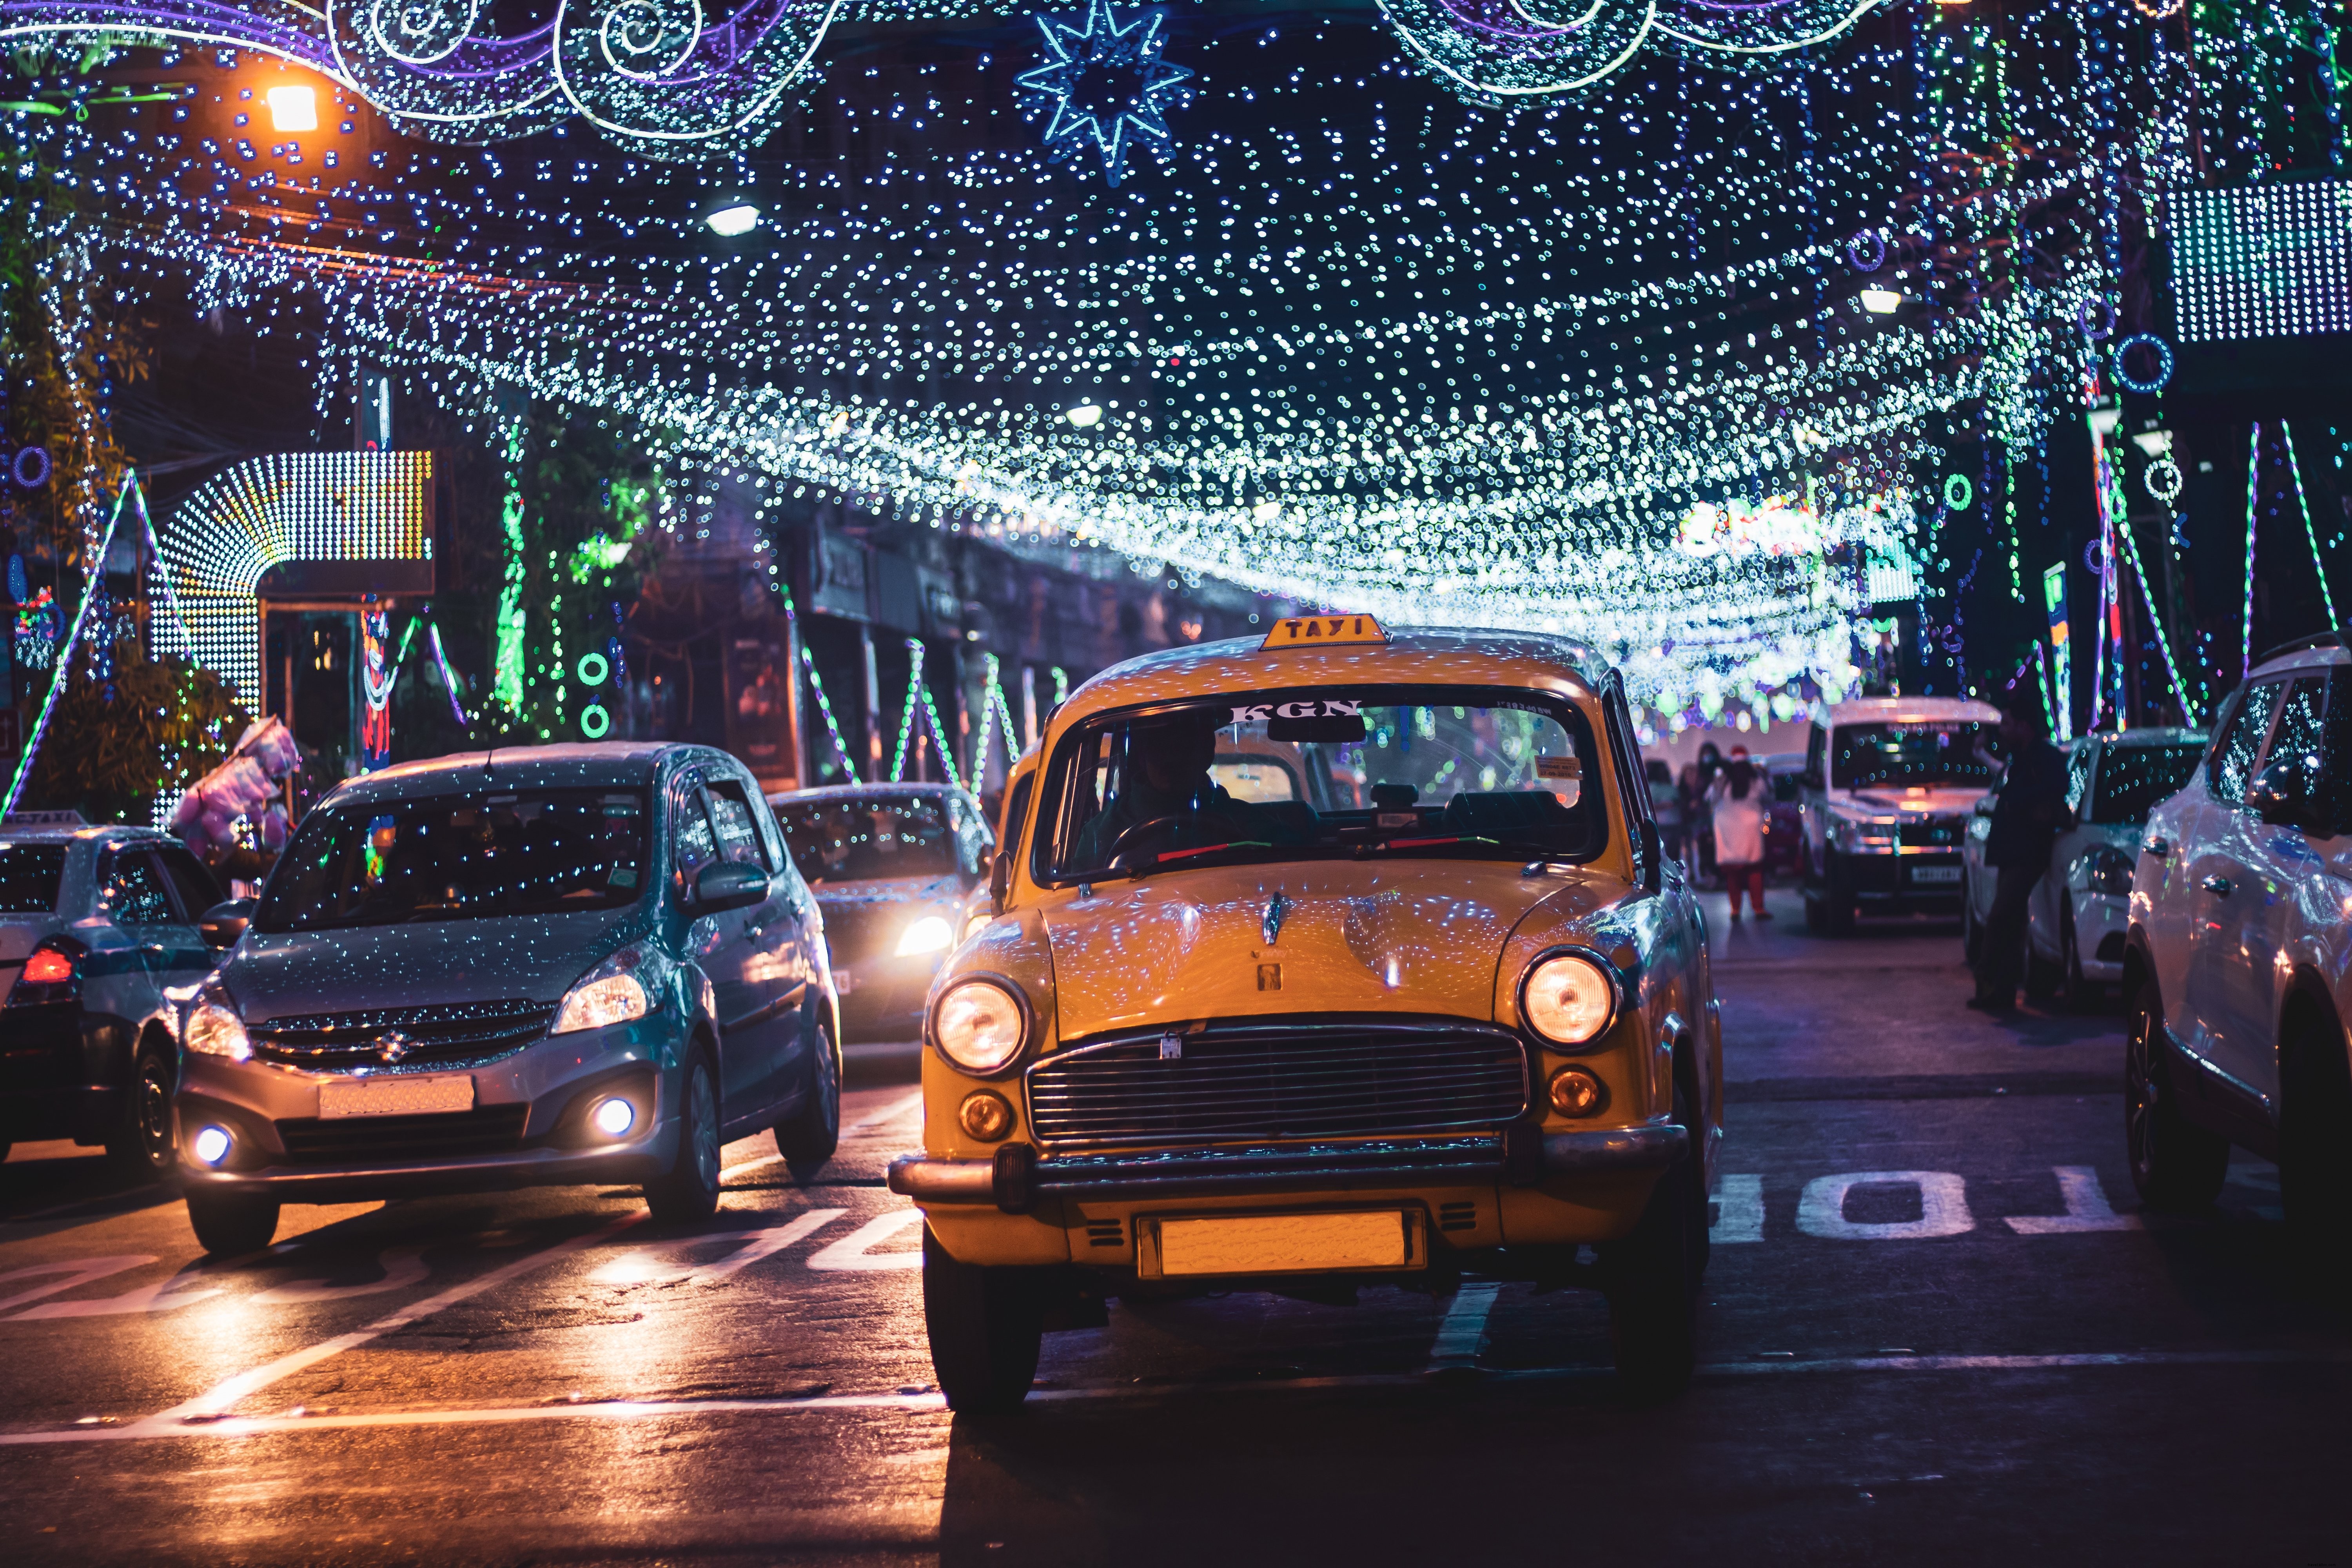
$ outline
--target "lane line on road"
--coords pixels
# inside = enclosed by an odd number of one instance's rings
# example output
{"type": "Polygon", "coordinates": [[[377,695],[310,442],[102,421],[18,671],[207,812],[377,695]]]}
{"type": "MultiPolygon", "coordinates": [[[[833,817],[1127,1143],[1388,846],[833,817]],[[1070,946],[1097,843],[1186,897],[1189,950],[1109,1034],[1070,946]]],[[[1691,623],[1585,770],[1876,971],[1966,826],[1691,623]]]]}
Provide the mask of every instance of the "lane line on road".
{"type": "MultiPolygon", "coordinates": [[[[839,1129],[841,1136],[874,1131],[885,1126],[921,1105],[923,1096],[919,1089],[894,1102],[881,1111],[839,1129]]],[[[721,1176],[745,1173],[785,1162],[782,1154],[767,1154],[724,1167],[721,1176]]]]}
{"type": "Polygon", "coordinates": [[[1486,1323],[1501,1288],[1497,1282],[1478,1282],[1461,1285],[1442,1322],[1432,1349],[1432,1369],[1473,1367],[1485,1342],[1486,1323]]]}
{"type": "Polygon", "coordinates": [[[132,1430],[161,1428],[179,1430],[175,1424],[189,1418],[217,1415],[259,1389],[383,1335],[411,1325],[483,1291],[610,1237],[647,1217],[642,1209],[498,1268],[418,1301],[351,1332],[322,1341],[227,1379],[198,1395],[136,1423],[132,1430]]]}
{"type": "MultiPolygon", "coordinates": [[[[289,1432],[520,1423],[570,1419],[637,1419],[708,1415],[790,1415],[862,1410],[932,1413],[946,1408],[938,1393],[894,1393],[774,1399],[620,1401],[461,1409],[429,1409],[370,1413],[230,1416],[189,1426],[165,1425],[159,1416],[121,1426],[0,1433],[0,1447],[173,1438],[233,1438],[289,1432]]],[[[1816,1373],[2053,1371],[2126,1367],[2352,1364],[2352,1351],[2218,1350],[1945,1356],[1895,1355],[1707,1363],[1697,1370],[1699,1379],[1816,1373]]],[[[1032,1404],[1147,1401],[1177,1396],[1431,1386],[1429,1373],[1350,1374],[1243,1384],[1128,1384],[1033,1391],[1032,1404]]],[[[1482,1372],[1479,1384],[1610,1379],[1615,1375],[1606,1364],[1482,1372]]]]}

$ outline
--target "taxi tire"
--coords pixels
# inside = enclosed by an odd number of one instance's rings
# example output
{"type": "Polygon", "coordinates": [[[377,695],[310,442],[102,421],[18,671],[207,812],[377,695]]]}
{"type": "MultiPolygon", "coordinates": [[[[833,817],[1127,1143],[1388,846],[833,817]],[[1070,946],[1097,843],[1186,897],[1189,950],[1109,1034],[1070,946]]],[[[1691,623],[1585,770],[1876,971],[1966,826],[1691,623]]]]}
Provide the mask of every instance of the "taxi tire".
{"type": "Polygon", "coordinates": [[[2203,1207],[2216,1199],[2226,1178],[2231,1146],[2227,1138],[2188,1120],[2168,1080],[2170,1066],[2157,1045],[2163,1026],[2161,1004],[2152,983],[2143,980],[2133,994],[2127,1023],[2125,1102],[2127,1163],[2136,1191],[2147,1207],[2160,1211],[2203,1207]]]}
{"type": "Polygon", "coordinates": [[[176,1168],[177,1155],[172,1123],[172,1100],[175,1080],[168,1056],[152,1046],[145,1046],[137,1053],[121,1129],[105,1144],[109,1160],[123,1175],[157,1179],[169,1174],[176,1168]]]}
{"type": "MultiPolygon", "coordinates": [[[[1674,1398],[1686,1388],[1695,1368],[1698,1292],[1707,1248],[1707,1203],[1695,1147],[1661,1176],[1632,1236],[1602,1247],[1614,1363],[1621,1385],[1638,1400],[1674,1398]]],[[[1689,1125],[1678,1098],[1678,1119],[1689,1125]]]]}
{"type": "Polygon", "coordinates": [[[706,1053],[698,1051],[688,1061],[681,1089],[681,1123],[677,1155],[670,1172],[645,1184],[644,1195],[652,1218],[663,1226],[691,1223],[707,1218],[716,1210],[719,1189],[719,1130],[717,1085],[706,1053]]]}
{"type": "Polygon", "coordinates": [[[926,1222],[923,1230],[923,1290],[928,1341],[941,1393],[950,1411],[971,1415],[1005,1414],[1020,1407],[1034,1381],[1042,1346],[1045,1306],[1037,1270],[961,1263],[945,1249],[926,1222]]]}
{"type": "Polygon", "coordinates": [[[842,1067],[840,1056],[830,1031],[820,1024],[815,1033],[811,1055],[808,1090],[798,1111],[775,1125],[773,1134],[779,1151],[795,1182],[804,1183],[819,1173],[838,1148],[840,1131],[842,1067]]]}
{"type": "Polygon", "coordinates": [[[235,1257],[260,1250],[270,1244],[279,1222],[281,1205],[276,1198],[242,1193],[215,1193],[197,1191],[185,1194],[188,1219],[199,1242],[208,1255],[218,1258],[235,1257]]]}

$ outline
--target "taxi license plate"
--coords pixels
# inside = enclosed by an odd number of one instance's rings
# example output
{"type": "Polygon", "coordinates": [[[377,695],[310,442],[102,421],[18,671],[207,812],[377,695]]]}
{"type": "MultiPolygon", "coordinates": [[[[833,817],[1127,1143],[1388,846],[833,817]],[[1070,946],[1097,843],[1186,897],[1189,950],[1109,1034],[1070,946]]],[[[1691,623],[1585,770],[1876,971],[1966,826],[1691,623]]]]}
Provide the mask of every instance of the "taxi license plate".
{"type": "Polygon", "coordinates": [[[469,1074],[426,1077],[382,1079],[320,1084],[319,1113],[321,1119],[404,1115],[470,1110],[475,1107],[475,1081],[469,1074]]]}
{"type": "Polygon", "coordinates": [[[1916,884],[1957,884],[1962,879],[1961,868],[1955,866],[1915,867],[1911,872],[1911,880],[1916,884]]]}
{"type": "Polygon", "coordinates": [[[1363,1269],[1394,1269],[1419,1266],[1423,1249],[1419,1240],[1421,1215],[1416,1211],[1382,1210],[1315,1214],[1244,1215],[1148,1220],[1140,1226],[1145,1252],[1155,1256],[1139,1257],[1139,1273],[1156,1262],[1158,1274],[1168,1278],[1363,1269]]]}

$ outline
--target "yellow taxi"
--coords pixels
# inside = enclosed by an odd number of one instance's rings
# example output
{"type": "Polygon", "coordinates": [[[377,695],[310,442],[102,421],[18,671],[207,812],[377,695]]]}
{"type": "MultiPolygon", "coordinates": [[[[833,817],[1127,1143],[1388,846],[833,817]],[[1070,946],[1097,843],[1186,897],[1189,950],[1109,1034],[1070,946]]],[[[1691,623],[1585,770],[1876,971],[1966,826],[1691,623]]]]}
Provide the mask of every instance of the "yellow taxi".
{"type": "Polygon", "coordinates": [[[1528,633],[1379,627],[1369,616],[1325,616],[1276,622],[1266,637],[1171,649],[1117,665],[1079,688],[1050,718],[1035,774],[992,869],[991,916],[945,963],[926,1005],[924,1149],[893,1163],[889,1184],[924,1209],[924,1290],[931,1350],[943,1394],[956,1410],[1005,1409],[1026,1395],[1046,1329],[1104,1325],[1106,1300],[1254,1288],[1339,1301],[1370,1283],[1448,1294],[1465,1275],[1604,1289],[1619,1375],[1647,1393],[1671,1393],[1688,1379],[1721,1106],[1719,1030],[1699,909],[1658,840],[1620,675],[1582,645],[1528,633]]]}

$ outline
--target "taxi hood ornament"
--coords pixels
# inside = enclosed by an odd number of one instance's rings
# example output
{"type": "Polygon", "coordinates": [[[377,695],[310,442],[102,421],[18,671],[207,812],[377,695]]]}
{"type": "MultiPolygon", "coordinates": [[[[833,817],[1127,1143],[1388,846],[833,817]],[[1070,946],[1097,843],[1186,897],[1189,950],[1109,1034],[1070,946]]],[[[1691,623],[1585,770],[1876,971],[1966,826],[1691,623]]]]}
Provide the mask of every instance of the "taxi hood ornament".
{"type": "Polygon", "coordinates": [[[1265,943],[1269,947],[1276,944],[1284,918],[1292,903],[1278,889],[1269,900],[1262,921],[1262,932],[1265,943]]]}

